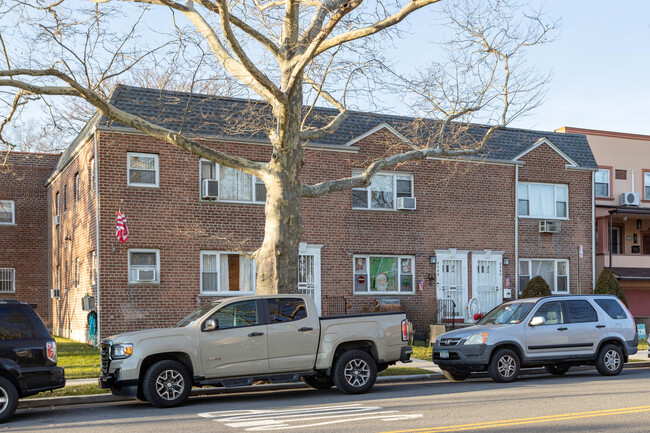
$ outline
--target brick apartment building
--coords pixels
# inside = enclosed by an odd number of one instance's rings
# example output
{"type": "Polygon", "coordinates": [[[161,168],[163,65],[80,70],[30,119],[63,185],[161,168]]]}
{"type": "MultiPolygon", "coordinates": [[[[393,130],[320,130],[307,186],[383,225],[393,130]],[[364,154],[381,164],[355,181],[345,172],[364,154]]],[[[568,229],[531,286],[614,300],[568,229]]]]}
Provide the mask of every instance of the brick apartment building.
{"type": "Polygon", "coordinates": [[[51,174],[60,156],[59,154],[25,153],[10,153],[9,155],[0,153],[0,161],[6,160],[6,164],[0,167],[0,300],[9,298],[38,304],[36,310],[45,321],[49,319],[48,307],[50,300],[49,270],[47,265],[49,258],[47,244],[48,222],[46,181],[51,174]]]}
{"type": "Polygon", "coordinates": [[[650,327],[650,155],[647,150],[650,145],[650,136],[644,135],[568,127],[562,127],[557,132],[577,133],[585,134],[598,164],[599,169],[595,176],[595,215],[597,238],[595,269],[597,277],[604,268],[610,269],[619,280],[628,301],[631,312],[637,321],[646,323],[650,327]]]}
{"type": "MultiPolygon", "coordinates": [[[[323,314],[335,312],[333,300],[344,298],[353,313],[386,299],[399,302],[422,335],[435,314],[436,299],[453,299],[458,321],[472,321],[470,306],[483,313],[517,293],[533,275],[543,275],[556,293],[592,291],[594,275],[593,176],[597,166],[584,135],[510,129],[494,134],[483,155],[453,161],[432,159],[404,164],[376,176],[369,188],[338,192],[316,199],[303,199],[304,235],[302,239],[298,272],[300,292],[312,294],[323,314]]],[[[54,333],[86,341],[88,313],[82,309],[82,298],[92,296],[88,306],[97,310],[100,337],[130,330],[171,325],[198,306],[225,296],[254,293],[255,263],[235,251],[254,250],[263,241],[264,185],[249,175],[204,161],[186,152],[125,127],[108,123],[97,114],[60,158],[47,183],[48,210],[47,223],[51,301],[50,321],[54,333]],[[121,209],[128,219],[129,239],[124,245],[115,238],[116,212],[121,209]]],[[[111,97],[118,108],[178,130],[182,118],[185,130],[206,136],[208,145],[258,161],[268,161],[272,146],[258,133],[233,133],[233,129],[220,127],[223,119],[245,118],[247,102],[241,100],[120,86],[111,97]]],[[[349,176],[373,158],[384,154],[389,147],[404,145],[404,136],[397,131],[409,121],[402,117],[353,112],[336,133],[319,142],[306,144],[303,182],[310,183],[349,176]]]]}

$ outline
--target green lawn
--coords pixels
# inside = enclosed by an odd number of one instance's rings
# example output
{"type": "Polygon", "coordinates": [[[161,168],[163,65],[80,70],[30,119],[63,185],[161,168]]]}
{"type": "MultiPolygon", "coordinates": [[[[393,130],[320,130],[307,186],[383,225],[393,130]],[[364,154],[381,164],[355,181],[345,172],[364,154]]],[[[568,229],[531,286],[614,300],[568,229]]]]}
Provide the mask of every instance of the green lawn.
{"type": "Polygon", "coordinates": [[[95,378],[99,377],[100,371],[100,359],[99,350],[83,343],[79,343],[62,337],[55,337],[58,351],[58,365],[64,367],[66,379],[95,378]]]}

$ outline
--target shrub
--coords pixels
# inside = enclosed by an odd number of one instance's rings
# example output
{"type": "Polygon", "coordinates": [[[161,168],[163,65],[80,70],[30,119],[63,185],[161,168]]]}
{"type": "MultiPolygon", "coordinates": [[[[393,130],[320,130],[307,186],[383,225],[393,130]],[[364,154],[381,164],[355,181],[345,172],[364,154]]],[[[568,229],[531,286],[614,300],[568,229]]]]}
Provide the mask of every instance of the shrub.
{"type": "Polygon", "coordinates": [[[613,274],[607,267],[601,273],[597,281],[596,286],[594,293],[599,294],[611,294],[617,296],[629,309],[629,306],[625,296],[619,282],[613,274]]]}
{"type": "Polygon", "coordinates": [[[530,280],[524,289],[522,293],[522,298],[527,298],[547,296],[551,296],[551,291],[549,286],[545,280],[540,276],[536,276],[530,280]]]}

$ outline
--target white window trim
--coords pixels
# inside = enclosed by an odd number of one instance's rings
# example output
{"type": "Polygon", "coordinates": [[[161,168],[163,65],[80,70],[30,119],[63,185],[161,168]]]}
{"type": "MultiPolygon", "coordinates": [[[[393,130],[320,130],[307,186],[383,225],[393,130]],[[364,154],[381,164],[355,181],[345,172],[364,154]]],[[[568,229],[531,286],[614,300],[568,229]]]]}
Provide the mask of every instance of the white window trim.
{"type": "Polygon", "coordinates": [[[11,222],[0,222],[0,225],[4,225],[6,226],[11,225],[15,225],[15,201],[13,200],[0,200],[0,203],[10,203],[11,205],[11,222]]]}
{"type": "Polygon", "coordinates": [[[97,266],[96,253],[94,249],[92,252],[91,250],[91,275],[90,277],[91,281],[91,285],[96,285],[97,275],[97,266]]]}
{"type": "Polygon", "coordinates": [[[596,178],[594,176],[594,197],[597,199],[607,198],[611,198],[612,197],[612,193],[611,188],[612,186],[610,181],[612,177],[612,174],[611,169],[607,168],[599,168],[595,174],[596,176],[598,172],[603,171],[607,171],[607,182],[596,182],[596,178]],[[608,194],[604,196],[600,196],[596,195],[596,189],[595,187],[597,183],[599,184],[603,183],[607,184],[607,190],[608,194]]]}
{"type": "Polygon", "coordinates": [[[2,272],[2,274],[6,274],[8,271],[10,276],[11,274],[11,279],[9,280],[3,280],[6,281],[10,281],[12,284],[12,289],[8,291],[0,291],[0,294],[11,293],[15,293],[16,291],[16,275],[15,268],[0,268],[0,272],[2,272]]]}
{"type": "Polygon", "coordinates": [[[74,202],[77,203],[80,199],[80,175],[78,171],[75,175],[74,184],[74,193],[75,197],[74,198],[74,202]]]}
{"type": "MultiPolygon", "coordinates": [[[[253,279],[253,291],[221,291],[221,261],[220,256],[223,254],[233,255],[234,254],[241,255],[241,253],[232,251],[215,251],[205,250],[200,252],[200,296],[209,296],[232,297],[247,295],[254,295],[256,292],[256,278],[253,279]],[[218,276],[217,281],[218,291],[203,291],[203,255],[212,255],[216,254],[217,256],[218,276]]],[[[256,274],[257,276],[257,265],[255,260],[253,260],[256,274]]]]}
{"type": "Polygon", "coordinates": [[[127,186],[143,187],[148,188],[159,188],[159,155],[157,154],[147,153],[127,152],[127,186]],[[155,184],[142,183],[130,182],[131,156],[140,157],[138,156],[147,157],[154,157],[155,173],[155,184]]]}
{"type": "Polygon", "coordinates": [[[127,253],[128,261],[128,276],[127,274],[129,284],[146,285],[156,285],[160,284],[160,249],[128,249],[127,253]],[[131,253],[156,253],[155,281],[139,281],[131,279],[132,270],[131,259],[131,253]]]}
{"type": "Polygon", "coordinates": [[[402,255],[362,254],[357,255],[353,255],[352,265],[353,283],[353,295],[358,296],[387,296],[391,297],[400,295],[401,296],[411,296],[416,294],[415,283],[415,255],[402,255]],[[377,258],[385,257],[388,258],[397,258],[397,268],[398,272],[397,279],[398,290],[394,291],[370,291],[370,257],[377,258]],[[368,291],[358,292],[355,289],[355,280],[357,273],[355,273],[355,262],[357,258],[365,258],[367,267],[366,278],[368,291]],[[400,263],[401,259],[411,259],[411,274],[413,278],[413,281],[411,285],[411,291],[405,292],[399,290],[399,283],[400,285],[402,275],[400,263]]]}
{"type": "Polygon", "coordinates": [[[60,298],[61,286],[61,266],[59,265],[55,268],[54,287],[51,291],[51,298],[57,299],[60,298]]]}
{"type": "Polygon", "coordinates": [[[79,257],[77,257],[75,263],[75,287],[79,287],[80,283],[81,273],[81,262],[79,257]]]}
{"type": "Polygon", "coordinates": [[[643,200],[650,200],[650,196],[646,194],[646,187],[650,186],[650,179],[649,181],[650,176],[650,172],[646,171],[644,172],[643,173],[643,200]]]}
{"type": "MultiPolygon", "coordinates": [[[[570,211],[569,210],[569,189],[567,184],[541,183],[543,182],[519,182],[518,185],[526,185],[527,187],[530,185],[550,185],[554,186],[554,212],[555,216],[543,216],[523,215],[519,215],[519,207],[518,203],[522,198],[517,191],[517,207],[518,217],[524,219],[542,219],[565,220],[569,220],[570,211]],[[567,217],[559,217],[556,215],[557,211],[557,186],[562,186],[566,187],[567,191],[566,212],[567,217]]],[[[530,190],[528,193],[529,210],[530,212],[530,190]]]]}
{"type": "MultiPolygon", "coordinates": [[[[400,176],[409,177],[411,182],[411,193],[410,197],[414,197],[414,176],[412,173],[404,172],[378,171],[373,177],[377,175],[392,175],[393,191],[393,208],[375,208],[371,207],[371,193],[370,186],[366,187],[352,188],[352,190],[366,190],[367,196],[367,207],[354,207],[354,203],[352,206],[353,210],[390,211],[397,211],[397,177],[400,176]]],[[[361,171],[353,171],[351,175],[355,176],[363,172],[361,171]]]]}
{"type": "MultiPolygon", "coordinates": [[[[220,172],[221,168],[220,164],[201,158],[199,164],[199,192],[200,200],[204,202],[215,202],[239,204],[251,204],[264,205],[266,201],[246,200],[230,200],[222,199],[221,196],[222,183],[220,179],[220,172]],[[219,198],[215,199],[209,199],[203,198],[202,189],[203,188],[202,181],[203,181],[202,174],[202,162],[208,162],[215,165],[215,176],[214,180],[219,180],[219,198]]],[[[248,175],[252,177],[252,193],[254,197],[256,194],[255,184],[264,184],[262,180],[253,175],[248,175]]]]}
{"type": "MultiPolygon", "coordinates": [[[[568,259],[539,258],[520,258],[518,266],[518,278],[522,277],[520,263],[523,261],[527,261],[528,263],[529,274],[522,276],[529,276],[529,280],[533,278],[530,273],[531,269],[532,269],[530,261],[554,261],[554,277],[555,279],[553,287],[557,288],[558,268],[558,262],[566,262],[567,291],[562,291],[554,290],[550,291],[554,294],[570,294],[570,264],[568,259]]],[[[519,291],[523,291],[524,287],[519,287],[519,291]]],[[[516,284],[519,285],[519,279],[516,284]]]]}

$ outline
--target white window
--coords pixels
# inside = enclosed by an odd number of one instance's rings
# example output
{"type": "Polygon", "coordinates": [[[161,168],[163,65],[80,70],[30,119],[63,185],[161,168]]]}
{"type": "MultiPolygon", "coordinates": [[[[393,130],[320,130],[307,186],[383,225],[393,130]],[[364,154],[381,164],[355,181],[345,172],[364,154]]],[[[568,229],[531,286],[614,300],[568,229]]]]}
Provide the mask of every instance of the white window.
{"type": "Polygon", "coordinates": [[[611,174],[609,169],[599,169],[595,175],[595,197],[610,197],[610,176],[611,174]]]}
{"type": "Polygon", "coordinates": [[[264,203],[266,199],[266,188],[262,180],[252,175],[202,159],[200,163],[201,173],[201,198],[208,198],[206,192],[205,180],[218,180],[218,195],[217,199],[221,201],[228,201],[252,203],[264,203]]]}
{"type": "Polygon", "coordinates": [[[528,183],[519,183],[518,190],[518,208],[519,216],[523,216],[537,218],[568,218],[568,186],[560,184],[528,183]]]}
{"type": "Polygon", "coordinates": [[[414,264],[415,260],[414,256],[385,256],[355,255],[353,264],[354,270],[354,294],[364,294],[371,293],[375,295],[384,293],[388,294],[403,293],[414,293],[414,264]]]}
{"type": "Polygon", "coordinates": [[[95,286],[97,279],[97,268],[96,251],[93,250],[91,253],[91,284],[95,286]]]}
{"type": "Polygon", "coordinates": [[[11,268],[0,268],[0,293],[15,293],[15,269],[11,268]]]}
{"type": "Polygon", "coordinates": [[[201,256],[201,293],[208,294],[217,294],[222,295],[228,293],[236,295],[255,293],[256,273],[256,262],[248,257],[238,253],[210,251],[202,251],[201,256]]]}
{"type": "Polygon", "coordinates": [[[160,271],[159,250],[153,249],[130,249],[128,252],[128,265],[129,283],[153,283],[155,284],[160,282],[160,271]]]}
{"type": "Polygon", "coordinates": [[[547,283],[553,293],[569,293],[569,282],[568,277],[569,273],[569,261],[561,259],[520,259],[519,286],[520,290],[523,290],[531,279],[537,276],[541,276],[547,283]]]}
{"type": "Polygon", "coordinates": [[[75,267],[75,287],[78,287],[80,283],[80,271],[81,265],[80,258],[78,257],[76,258],[75,267]]]}
{"type": "Polygon", "coordinates": [[[127,185],[131,186],[154,187],[158,187],[159,183],[159,157],[155,154],[131,153],[127,153],[128,177],[127,185]]]}
{"type": "Polygon", "coordinates": [[[352,208],[357,209],[376,209],[393,210],[397,209],[397,197],[413,197],[413,176],[409,174],[391,173],[385,173],[381,172],[373,176],[370,186],[366,188],[356,188],[352,189],[352,208]]]}
{"type": "Polygon", "coordinates": [[[11,225],[15,224],[15,205],[14,201],[10,200],[0,200],[0,225],[11,225]]]}
{"type": "Polygon", "coordinates": [[[646,200],[650,200],[650,172],[644,172],[644,199],[646,200]]]}
{"type": "Polygon", "coordinates": [[[89,162],[89,188],[92,192],[95,188],[95,159],[91,158],[89,162]]]}
{"type": "Polygon", "coordinates": [[[54,283],[54,287],[51,291],[51,297],[54,298],[59,298],[60,296],[61,282],[61,269],[60,265],[56,267],[55,274],[54,283]]]}

